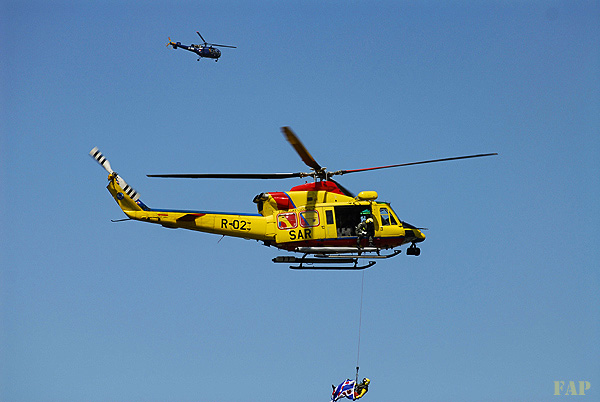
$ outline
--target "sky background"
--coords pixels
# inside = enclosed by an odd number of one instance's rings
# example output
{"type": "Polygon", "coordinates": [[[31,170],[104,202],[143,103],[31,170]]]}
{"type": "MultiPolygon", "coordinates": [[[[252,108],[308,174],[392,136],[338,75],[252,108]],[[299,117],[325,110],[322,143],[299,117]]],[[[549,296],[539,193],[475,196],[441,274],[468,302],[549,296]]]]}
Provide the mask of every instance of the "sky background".
{"type": "Polygon", "coordinates": [[[484,152],[499,152],[497,157],[400,168],[345,176],[339,180],[352,191],[376,190],[403,220],[428,229],[420,257],[401,255],[365,271],[359,373],[373,380],[365,401],[554,401],[554,381],[589,381],[588,400],[600,400],[600,213],[600,2],[596,1],[286,1],[132,2],[3,1],[0,5],[1,62],[0,135],[0,401],[190,401],[329,401],[332,385],[355,375],[362,272],[298,272],[270,261],[281,253],[260,243],[133,222],[110,223],[124,216],[105,188],[107,174],[87,153],[96,145],[149,207],[255,213],[252,197],[263,191],[286,191],[303,181],[162,180],[146,178],[149,173],[294,172],[307,169],[279,131],[281,126],[290,125],[317,161],[331,170],[360,168],[484,152]],[[210,42],[236,45],[237,49],[223,49],[219,63],[164,46],[169,40],[198,44],[197,29],[210,42]]]}

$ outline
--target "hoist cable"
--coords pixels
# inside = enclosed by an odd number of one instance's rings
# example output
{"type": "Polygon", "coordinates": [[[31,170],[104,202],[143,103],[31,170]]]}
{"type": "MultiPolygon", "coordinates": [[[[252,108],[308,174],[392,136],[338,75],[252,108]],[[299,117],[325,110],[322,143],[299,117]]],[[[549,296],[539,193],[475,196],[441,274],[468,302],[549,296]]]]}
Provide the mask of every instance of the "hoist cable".
{"type": "Polygon", "coordinates": [[[360,354],[360,344],[361,336],[362,314],[363,297],[364,291],[364,271],[362,272],[361,291],[360,306],[359,315],[359,319],[358,340],[357,354],[356,375],[356,382],[358,383],[359,362],[360,354]]]}

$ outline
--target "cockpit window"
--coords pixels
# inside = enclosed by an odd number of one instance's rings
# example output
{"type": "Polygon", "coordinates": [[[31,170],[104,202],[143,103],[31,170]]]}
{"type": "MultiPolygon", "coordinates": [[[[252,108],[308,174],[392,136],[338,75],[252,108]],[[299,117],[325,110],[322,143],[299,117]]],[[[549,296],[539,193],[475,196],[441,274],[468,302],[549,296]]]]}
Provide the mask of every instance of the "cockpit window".
{"type": "Polygon", "coordinates": [[[398,225],[398,224],[395,219],[393,215],[394,214],[390,214],[390,219],[391,225],[398,225]]]}
{"type": "Polygon", "coordinates": [[[388,208],[380,208],[380,213],[381,221],[383,226],[389,226],[390,224],[390,215],[387,209],[388,208]]]}
{"type": "Polygon", "coordinates": [[[380,213],[381,221],[383,226],[393,225],[397,225],[398,224],[394,216],[388,208],[380,208],[380,213]]]}

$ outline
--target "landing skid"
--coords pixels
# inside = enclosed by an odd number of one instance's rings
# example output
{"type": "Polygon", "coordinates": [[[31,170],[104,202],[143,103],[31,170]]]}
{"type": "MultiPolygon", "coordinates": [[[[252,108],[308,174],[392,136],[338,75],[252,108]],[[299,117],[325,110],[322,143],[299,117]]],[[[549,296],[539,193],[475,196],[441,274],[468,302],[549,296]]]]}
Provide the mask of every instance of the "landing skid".
{"type": "Polygon", "coordinates": [[[310,257],[304,256],[300,258],[293,256],[280,256],[273,259],[272,261],[276,263],[298,263],[298,265],[290,265],[290,269],[305,270],[360,270],[368,268],[375,265],[376,261],[370,261],[364,265],[358,265],[358,258],[324,257],[310,257]],[[314,264],[354,264],[349,266],[345,266],[313,265],[314,264]]]}
{"type": "Polygon", "coordinates": [[[393,257],[401,253],[401,250],[396,250],[392,253],[387,255],[337,255],[333,256],[325,254],[318,254],[313,257],[309,257],[306,253],[303,257],[287,256],[279,256],[271,260],[275,263],[286,263],[291,264],[296,263],[299,265],[290,265],[290,269],[303,270],[361,270],[369,268],[376,264],[376,261],[368,261],[366,264],[358,265],[359,259],[367,259],[371,260],[378,259],[385,259],[393,257]],[[353,264],[351,265],[315,265],[313,264],[353,264]]]}

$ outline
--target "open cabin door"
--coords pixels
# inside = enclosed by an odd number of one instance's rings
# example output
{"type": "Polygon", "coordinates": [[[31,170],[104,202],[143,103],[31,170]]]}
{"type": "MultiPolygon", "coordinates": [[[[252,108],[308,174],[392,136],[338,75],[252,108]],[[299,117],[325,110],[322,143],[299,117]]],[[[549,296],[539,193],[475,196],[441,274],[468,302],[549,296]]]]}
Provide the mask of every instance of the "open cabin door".
{"type": "Polygon", "coordinates": [[[371,212],[371,205],[345,205],[343,206],[335,206],[334,209],[335,213],[336,233],[336,238],[353,237],[357,237],[356,229],[361,220],[361,213],[371,212]]]}

